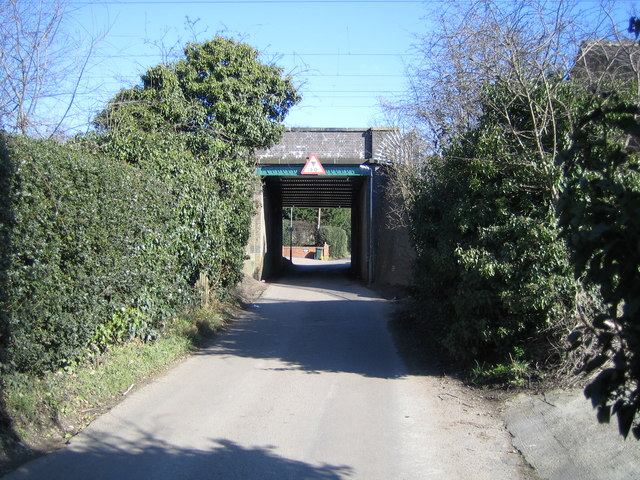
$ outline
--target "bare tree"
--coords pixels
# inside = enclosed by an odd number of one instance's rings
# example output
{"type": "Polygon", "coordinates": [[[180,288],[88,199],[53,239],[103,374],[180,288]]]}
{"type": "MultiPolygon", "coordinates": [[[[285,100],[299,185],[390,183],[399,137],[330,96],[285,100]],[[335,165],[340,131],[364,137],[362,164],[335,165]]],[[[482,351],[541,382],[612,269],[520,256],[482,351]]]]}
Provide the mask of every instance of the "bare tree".
{"type": "Polygon", "coordinates": [[[68,9],[68,0],[6,0],[0,3],[0,126],[5,130],[23,134],[52,135],[58,132],[75,99],[82,76],[94,46],[93,41],[81,58],[77,58],[78,46],[72,44],[72,38],[64,30],[64,19],[68,9]],[[57,100],[64,98],[65,105],[60,106],[58,101],[55,109],[48,105],[46,115],[38,110],[44,100],[57,100]]]}
{"type": "MultiPolygon", "coordinates": [[[[488,111],[514,141],[514,149],[534,149],[528,162],[546,181],[546,191],[552,201],[559,196],[558,177],[560,171],[554,163],[561,145],[557,144],[562,124],[573,123],[576,112],[570,105],[563,105],[561,90],[566,88],[568,79],[575,78],[593,90],[608,88],[612,78],[624,81],[633,80],[640,90],[640,48],[636,42],[629,41],[629,34],[618,29],[612,13],[614,2],[605,0],[587,3],[576,0],[517,0],[509,2],[498,0],[453,0],[443,11],[440,2],[431,17],[436,25],[418,39],[415,48],[421,60],[408,67],[409,89],[404,102],[386,106],[387,114],[399,124],[410,125],[420,132],[422,153],[438,153],[441,147],[475,126],[482,115],[488,111]],[[503,96],[494,98],[492,87],[497,87],[503,96]],[[525,106],[524,111],[513,109],[512,105],[525,106]]],[[[399,165],[392,174],[391,188],[400,189],[394,194],[410,203],[411,192],[407,190],[411,180],[408,176],[426,169],[405,168],[395,157],[402,154],[404,147],[386,145],[387,150],[400,149],[386,155],[399,165]]]]}
{"type": "MultiPolygon", "coordinates": [[[[581,46],[588,40],[596,40],[605,36],[611,38],[615,31],[611,26],[610,7],[605,4],[586,4],[570,0],[519,0],[511,3],[494,0],[479,0],[472,2],[453,2],[437,18],[437,27],[430,33],[419,38],[416,48],[421,55],[422,61],[409,69],[410,93],[406,102],[399,108],[417,121],[424,136],[432,142],[435,149],[444,142],[473,126],[481,113],[481,108],[488,108],[501,115],[515,137],[523,142],[533,140],[537,145],[538,165],[548,169],[547,174],[552,177],[551,167],[558,145],[543,146],[543,139],[556,138],[558,117],[568,112],[558,110],[554,101],[575,61],[581,46]],[[529,129],[524,130],[515,122],[503,101],[493,103],[486,89],[488,85],[500,85],[515,100],[524,101],[528,108],[529,129]]],[[[549,184],[552,190],[554,183],[550,177],[549,184]]]]}

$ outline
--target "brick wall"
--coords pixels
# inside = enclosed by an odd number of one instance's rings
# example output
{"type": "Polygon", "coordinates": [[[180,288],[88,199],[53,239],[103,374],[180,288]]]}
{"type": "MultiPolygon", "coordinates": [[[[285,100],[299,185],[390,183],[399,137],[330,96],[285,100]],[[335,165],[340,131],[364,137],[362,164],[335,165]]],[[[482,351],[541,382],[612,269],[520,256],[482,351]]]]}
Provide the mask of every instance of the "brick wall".
{"type": "MultiPolygon", "coordinates": [[[[307,258],[314,259],[316,255],[316,248],[320,248],[313,246],[295,246],[291,247],[291,251],[289,246],[282,245],[282,257],[289,258],[291,252],[294,258],[307,258]]],[[[329,259],[330,249],[329,245],[325,245],[323,248],[323,259],[325,260],[329,259]]]]}

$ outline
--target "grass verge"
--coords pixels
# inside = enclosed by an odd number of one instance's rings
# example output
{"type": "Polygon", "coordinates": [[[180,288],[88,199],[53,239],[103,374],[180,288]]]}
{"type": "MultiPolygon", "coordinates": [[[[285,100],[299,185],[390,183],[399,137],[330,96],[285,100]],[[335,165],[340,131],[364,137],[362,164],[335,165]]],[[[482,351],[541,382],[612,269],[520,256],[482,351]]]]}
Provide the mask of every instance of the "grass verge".
{"type": "Polygon", "coordinates": [[[37,377],[21,374],[2,378],[0,398],[0,475],[25,459],[57,448],[91,422],[96,416],[112,407],[136,386],[156,374],[165,371],[178,360],[201,346],[221,329],[230,316],[230,311],[220,307],[208,309],[194,309],[174,319],[162,337],[150,343],[132,342],[113,346],[107,351],[95,357],[91,363],[37,377]]]}

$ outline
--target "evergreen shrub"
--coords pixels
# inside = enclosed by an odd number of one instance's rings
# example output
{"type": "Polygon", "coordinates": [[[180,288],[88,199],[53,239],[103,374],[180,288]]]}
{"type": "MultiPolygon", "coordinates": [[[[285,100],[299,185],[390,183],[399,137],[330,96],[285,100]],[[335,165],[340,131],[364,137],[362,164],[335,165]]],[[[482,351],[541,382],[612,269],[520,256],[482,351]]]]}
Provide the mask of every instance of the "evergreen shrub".
{"type": "Polygon", "coordinates": [[[191,301],[192,290],[181,275],[170,241],[176,226],[174,203],[167,185],[136,168],[88,154],[80,149],[50,141],[3,137],[0,164],[2,183],[0,190],[0,325],[0,361],[4,372],[16,371],[38,373],[71,365],[111,343],[130,338],[150,339],[157,336],[165,321],[191,301]]]}
{"type": "Polygon", "coordinates": [[[322,226],[319,231],[317,244],[322,245],[326,242],[330,247],[330,256],[333,258],[344,258],[348,253],[348,243],[346,231],[340,227],[328,226],[322,226]]]}

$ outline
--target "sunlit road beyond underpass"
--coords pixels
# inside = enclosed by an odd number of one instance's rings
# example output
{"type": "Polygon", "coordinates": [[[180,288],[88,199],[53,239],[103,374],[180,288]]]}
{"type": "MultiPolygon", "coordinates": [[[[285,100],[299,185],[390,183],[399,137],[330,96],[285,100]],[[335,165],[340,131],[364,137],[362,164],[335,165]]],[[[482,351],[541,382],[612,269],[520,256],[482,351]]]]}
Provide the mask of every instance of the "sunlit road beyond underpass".
{"type": "Polygon", "coordinates": [[[520,457],[514,453],[500,420],[451,391],[444,378],[409,375],[398,354],[387,325],[392,305],[343,273],[344,266],[331,262],[315,262],[319,267],[297,267],[293,273],[270,285],[258,302],[214,342],[151,383],[129,394],[126,400],[73,439],[67,448],[25,465],[7,478],[54,479],[341,479],[520,479],[520,457]]]}

